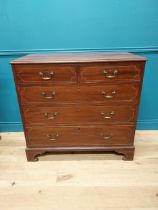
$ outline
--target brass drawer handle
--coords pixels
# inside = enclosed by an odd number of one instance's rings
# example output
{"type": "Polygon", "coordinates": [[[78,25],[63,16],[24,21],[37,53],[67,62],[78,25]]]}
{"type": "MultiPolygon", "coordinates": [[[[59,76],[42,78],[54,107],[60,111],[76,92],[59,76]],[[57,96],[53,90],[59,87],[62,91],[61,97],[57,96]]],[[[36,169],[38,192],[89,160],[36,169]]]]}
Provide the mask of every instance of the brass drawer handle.
{"type": "Polygon", "coordinates": [[[115,89],[114,91],[111,92],[111,94],[110,96],[107,92],[103,91],[100,93],[105,97],[103,98],[111,99],[115,97],[116,93],[115,89]]]}
{"type": "Polygon", "coordinates": [[[49,117],[49,113],[45,112],[44,115],[48,120],[52,120],[55,119],[56,115],[57,117],[58,112],[51,113],[53,114],[50,116],[49,117]]]}
{"type": "Polygon", "coordinates": [[[46,73],[42,72],[38,72],[38,75],[42,77],[42,80],[51,80],[52,78],[53,75],[54,77],[54,72],[47,72],[49,73],[45,72],[46,73]]]}
{"type": "Polygon", "coordinates": [[[105,70],[103,72],[105,76],[105,78],[111,79],[115,78],[118,73],[118,70],[109,71],[105,70]]]}
{"type": "Polygon", "coordinates": [[[110,140],[112,137],[113,136],[112,133],[106,134],[101,133],[101,137],[102,136],[104,140],[110,140]]]}
{"type": "Polygon", "coordinates": [[[47,93],[43,91],[42,93],[41,91],[41,94],[44,98],[49,99],[53,99],[56,93],[55,91],[52,91],[50,96],[47,96],[47,93]]]}
{"type": "Polygon", "coordinates": [[[105,112],[101,112],[101,116],[102,115],[104,119],[111,119],[115,114],[115,112],[113,111],[106,113],[105,112]]]}
{"type": "Polygon", "coordinates": [[[52,141],[56,141],[58,139],[59,135],[58,133],[54,134],[49,134],[47,135],[48,139],[52,141]]]}

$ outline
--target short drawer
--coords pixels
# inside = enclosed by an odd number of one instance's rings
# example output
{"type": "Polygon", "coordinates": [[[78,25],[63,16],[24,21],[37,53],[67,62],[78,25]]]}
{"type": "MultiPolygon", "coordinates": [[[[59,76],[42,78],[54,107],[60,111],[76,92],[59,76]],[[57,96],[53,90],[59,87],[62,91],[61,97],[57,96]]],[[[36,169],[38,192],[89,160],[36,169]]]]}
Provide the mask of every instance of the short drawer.
{"type": "Polygon", "coordinates": [[[16,79],[17,83],[36,83],[45,84],[66,83],[76,83],[77,81],[76,71],[75,66],[70,65],[54,64],[24,64],[22,65],[16,65],[14,68],[14,72],[16,79]]]}
{"type": "Polygon", "coordinates": [[[130,123],[134,122],[136,116],[135,115],[135,108],[134,108],[130,106],[83,106],[75,105],[77,106],[51,107],[28,107],[23,109],[24,118],[27,125],[33,125],[44,124],[48,125],[63,124],[102,124],[115,123],[113,124],[122,123],[130,123]]]}
{"type": "Polygon", "coordinates": [[[28,140],[27,142],[29,147],[59,147],[68,146],[72,147],[77,146],[100,146],[121,145],[132,145],[133,143],[134,132],[134,128],[130,126],[93,126],[87,127],[89,126],[80,126],[82,127],[76,126],[77,127],[72,126],[74,127],[32,127],[26,128],[28,140]]]}
{"type": "Polygon", "coordinates": [[[78,87],[72,86],[53,86],[55,87],[48,86],[36,86],[18,87],[18,92],[19,90],[20,97],[22,104],[30,104],[35,103],[33,104],[43,103],[52,104],[57,103],[61,104],[82,103],[98,103],[119,102],[130,102],[134,103],[138,102],[139,91],[140,89],[139,84],[135,83],[131,83],[133,84],[117,84],[109,85],[111,84],[92,86],[82,86],[78,87]]]}
{"type": "Polygon", "coordinates": [[[110,63],[112,64],[103,64],[85,65],[80,68],[80,75],[81,83],[99,82],[103,82],[120,81],[120,80],[127,81],[132,80],[130,81],[140,80],[143,72],[143,64],[130,64],[126,63],[122,64],[114,63],[110,63]]]}

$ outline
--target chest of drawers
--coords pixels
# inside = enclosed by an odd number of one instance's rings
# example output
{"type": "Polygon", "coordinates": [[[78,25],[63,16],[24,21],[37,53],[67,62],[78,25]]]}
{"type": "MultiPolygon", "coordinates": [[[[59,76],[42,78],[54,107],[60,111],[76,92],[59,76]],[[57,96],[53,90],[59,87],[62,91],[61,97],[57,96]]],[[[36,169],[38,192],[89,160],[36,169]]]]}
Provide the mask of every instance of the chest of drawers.
{"type": "Polygon", "coordinates": [[[36,55],[28,55],[11,62],[13,71],[23,124],[26,140],[26,154],[28,162],[38,160],[38,156],[48,153],[84,151],[91,152],[107,151],[122,154],[124,160],[132,160],[134,155],[134,138],[139,104],[145,64],[146,60],[145,58],[128,53],[111,54],[103,53],[95,53],[91,54],[70,54],[36,55]]]}

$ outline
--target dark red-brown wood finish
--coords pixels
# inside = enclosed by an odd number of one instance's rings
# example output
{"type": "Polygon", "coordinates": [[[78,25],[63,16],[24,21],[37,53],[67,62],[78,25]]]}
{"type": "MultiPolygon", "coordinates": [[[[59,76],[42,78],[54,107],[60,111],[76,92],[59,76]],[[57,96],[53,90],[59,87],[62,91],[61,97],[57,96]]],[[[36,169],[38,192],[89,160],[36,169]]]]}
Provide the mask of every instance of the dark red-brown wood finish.
{"type": "Polygon", "coordinates": [[[28,55],[11,62],[13,71],[20,108],[23,123],[27,146],[26,150],[27,160],[32,161],[38,160],[39,155],[50,153],[73,152],[77,151],[80,152],[113,152],[124,155],[124,160],[132,160],[134,156],[134,138],[139,104],[142,85],[144,70],[146,59],[142,57],[128,53],[100,53],[86,54],[68,54],[46,55],[28,55]]]}

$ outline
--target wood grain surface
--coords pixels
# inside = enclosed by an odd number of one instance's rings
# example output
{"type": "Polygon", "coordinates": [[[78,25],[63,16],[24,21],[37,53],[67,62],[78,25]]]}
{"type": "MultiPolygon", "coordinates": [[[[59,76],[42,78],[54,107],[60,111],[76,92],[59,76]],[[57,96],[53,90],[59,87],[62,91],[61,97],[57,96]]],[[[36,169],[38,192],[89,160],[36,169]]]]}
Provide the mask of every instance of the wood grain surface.
{"type": "Polygon", "coordinates": [[[145,57],[139,56],[129,53],[120,53],[121,52],[117,53],[77,53],[79,54],[75,53],[71,54],[70,53],[64,54],[45,54],[27,55],[21,58],[16,59],[16,60],[11,62],[12,64],[31,63],[61,63],[86,62],[90,62],[101,61],[99,62],[106,61],[130,61],[135,61],[139,60],[145,61],[146,59],[145,57]]]}
{"type": "Polygon", "coordinates": [[[2,133],[2,139],[0,142],[0,207],[1,210],[49,210],[85,210],[89,209],[94,210],[103,210],[107,209],[114,210],[158,210],[158,131],[137,131],[135,139],[136,148],[134,161],[122,161],[121,156],[109,154],[73,154],[51,155],[39,157],[40,161],[35,163],[26,161],[25,154],[25,142],[23,133],[2,133]]]}

